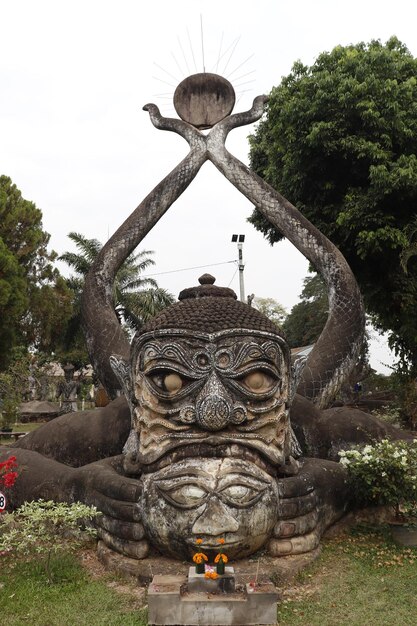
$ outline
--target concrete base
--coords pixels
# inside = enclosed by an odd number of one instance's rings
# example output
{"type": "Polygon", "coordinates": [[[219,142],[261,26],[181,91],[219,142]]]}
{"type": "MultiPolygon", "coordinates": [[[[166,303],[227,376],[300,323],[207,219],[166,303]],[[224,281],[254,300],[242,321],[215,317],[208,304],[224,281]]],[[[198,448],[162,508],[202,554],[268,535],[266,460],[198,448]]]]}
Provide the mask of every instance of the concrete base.
{"type": "Polygon", "coordinates": [[[265,584],[258,586],[246,585],[243,592],[239,592],[224,594],[199,593],[191,592],[186,589],[186,578],[182,576],[155,576],[148,590],[149,624],[161,626],[177,625],[198,626],[259,625],[276,624],[278,594],[275,587],[271,584],[265,584]]]}
{"type": "Polygon", "coordinates": [[[191,593],[235,593],[235,581],[234,568],[226,565],[224,574],[215,579],[209,579],[205,578],[205,574],[197,574],[195,571],[195,567],[191,566],[189,569],[188,580],[188,591],[191,593]]]}

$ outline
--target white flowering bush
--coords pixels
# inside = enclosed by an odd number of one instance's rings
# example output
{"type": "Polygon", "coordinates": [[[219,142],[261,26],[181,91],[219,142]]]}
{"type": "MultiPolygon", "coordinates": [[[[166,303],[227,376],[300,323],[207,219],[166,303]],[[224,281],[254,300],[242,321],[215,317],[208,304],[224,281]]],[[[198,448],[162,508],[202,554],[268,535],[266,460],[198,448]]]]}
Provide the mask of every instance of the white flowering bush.
{"type": "Polygon", "coordinates": [[[353,449],[340,452],[340,462],[348,471],[354,492],[359,502],[363,504],[379,504],[390,505],[394,508],[396,518],[401,519],[417,516],[417,438],[410,442],[402,441],[391,441],[384,439],[372,445],[367,445],[361,449],[353,449]]]}
{"type": "Polygon", "coordinates": [[[0,515],[0,555],[13,554],[20,556],[39,559],[43,564],[47,577],[48,582],[52,582],[51,557],[64,550],[74,550],[89,538],[96,536],[96,532],[90,522],[98,513],[95,507],[91,507],[78,502],[71,504],[40,500],[27,502],[13,512],[0,515]]]}

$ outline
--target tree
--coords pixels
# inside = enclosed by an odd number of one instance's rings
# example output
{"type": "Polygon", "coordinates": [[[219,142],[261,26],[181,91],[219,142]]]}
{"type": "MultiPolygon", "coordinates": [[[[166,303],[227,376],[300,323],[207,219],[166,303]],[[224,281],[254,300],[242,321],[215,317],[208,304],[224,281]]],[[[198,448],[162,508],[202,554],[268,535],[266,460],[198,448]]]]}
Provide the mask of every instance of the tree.
{"type": "Polygon", "coordinates": [[[18,419],[20,415],[19,407],[23,401],[25,392],[28,387],[28,381],[30,373],[30,360],[29,356],[23,348],[15,348],[11,350],[11,362],[6,370],[0,372],[0,424],[2,429],[11,427],[18,419]]]}
{"type": "MultiPolygon", "coordinates": [[[[155,263],[150,257],[152,251],[144,250],[127,258],[117,274],[113,287],[113,298],[115,310],[120,323],[125,323],[130,331],[135,331],[145,322],[165,307],[173,303],[174,297],[166,290],[158,287],[157,283],[153,278],[140,276],[142,272],[155,263]]],[[[64,344],[68,358],[69,350],[73,349],[77,344],[80,348],[81,328],[81,296],[84,286],[84,280],[102,247],[101,243],[96,239],[89,239],[78,233],[72,232],[67,236],[76,244],[78,252],[66,252],[58,258],[65,262],[77,273],[66,281],[74,295],[74,314],[69,323],[64,344]]]]}
{"type": "MultiPolygon", "coordinates": [[[[253,169],[301,210],[344,254],[360,285],[367,310],[378,329],[390,332],[390,343],[404,363],[408,362],[417,370],[417,334],[415,312],[417,305],[417,258],[408,262],[408,274],[404,273],[400,261],[401,250],[410,245],[407,229],[417,210],[417,61],[394,36],[384,45],[377,41],[336,48],[320,55],[311,67],[295,62],[291,73],[271,93],[267,115],[250,139],[250,160],[253,169]]],[[[249,220],[273,242],[281,238],[256,210],[249,220]]]]}
{"type": "Polygon", "coordinates": [[[293,306],[283,325],[283,329],[289,344],[291,348],[306,346],[315,343],[322,331],[326,322],[328,313],[328,303],[327,290],[324,282],[318,273],[305,278],[303,282],[304,286],[300,296],[300,302],[293,306]]]}
{"type": "Polygon", "coordinates": [[[283,324],[287,316],[287,312],[283,306],[273,298],[267,298],[255,297],[253,300],[253,306],[265,315],[271,320],[278,326],[282,327],[283,324]]]}
{"type": "Polygon", "coordinates": [[[8,176],[0,176],[0,366],[0,370],[6,369],[11,359],[12,349],[17,346],[48,351],[52,351],[71,312],[71,297],[65,283],[53,263],[57,253],[47,251],[50,236],[42,229],[42,213],[33,202],[24,199],[17,188],[8,176]]]}

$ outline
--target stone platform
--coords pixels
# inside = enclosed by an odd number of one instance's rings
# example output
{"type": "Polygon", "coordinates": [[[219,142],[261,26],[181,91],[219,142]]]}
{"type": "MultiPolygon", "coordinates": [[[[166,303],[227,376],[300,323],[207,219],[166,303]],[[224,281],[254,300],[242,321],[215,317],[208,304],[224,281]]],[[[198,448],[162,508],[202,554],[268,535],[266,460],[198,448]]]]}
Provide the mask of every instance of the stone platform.
{"type": "MultiPolygon", "coordinates": [[[[172,625],[202,626],[255,625],[271,625],[276,623],[278,594],[273,584],[267,583],[259,585],[247,584],[241,590],[230,593],[215,593],[190,591],[187,584],[187,577],[178,575],[156,575],[148,588],[148,602],[149,612],[148,623],[155,626],[172,625]]],[[[211,583],[215,581],[205,579],[211,583]]]]}
{"type": "Polygon", "coordinates": [[[195,593],[235,593],[235,577],[234,568],[226,565],[224,574],[215,579],[209,579],[205,578],[205,574],[197,574],[195,571],[195,566],[190,566],[188,574],[188,591],[195,593]]]}

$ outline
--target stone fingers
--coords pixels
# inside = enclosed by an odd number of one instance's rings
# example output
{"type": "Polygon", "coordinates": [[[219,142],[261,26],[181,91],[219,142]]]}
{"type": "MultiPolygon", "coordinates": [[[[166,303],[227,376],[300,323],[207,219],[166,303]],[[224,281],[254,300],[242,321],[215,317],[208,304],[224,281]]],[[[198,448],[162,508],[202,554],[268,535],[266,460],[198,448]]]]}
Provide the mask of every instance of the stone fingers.
{"type": "Polygon", "coordinates": [[[275,526],[273,532],[273,536],[279,539],[308,534],[315,529],[318,523],[319,516],[317,509],[294,519],[283,520],[279,520],[275,526]]]}
{"type": "Polygon", "coordinates": [[[132,522],[124,521],[110,517],[106,515],[100,515],[96,521],[96,526],[121,539],[134,541],[138,541],[143,539],[145,535],[145,532],[142,524],[138,522],[132,522]]]}
{"type": "Polygon", "coordinates": [[[305,535],[284,539],[278,539],[274,538],[269,541],[268,549],[271,555],[271,556],[278,557],[290,555],[301,554],[311,551],[319,545],[321,534],[318,529],[305,535]]]}
{"type": "Polygon", "coordinates": [[[114,536],[102,528],[98,528],[98,534],[106,546],[128,557],[136,559],[145,559],[149,550],[149,545],[146,540],[132,541],[114,536]]]}
{"type": "Polygon", "coordinates": [[[86,496],[85,501],[90,505],[94,505],[100,512],[113,518],[119,519],[123,521],[132,522],[140,521],[141,517],[141,513],[138,504],[136,503],[121,501],[110,498],[100,493],[95,493],[86,496]]]}
{"type": "Polygon", "coordinates": [[[142,488],[140,481],[119,476],[114,472],[110,470],[101,470],[103,473],[97,475],[93,481],[94,489],[98,492],[111,499],[134,503],[138,502],[141,494],[142,488]]]}
{"type": "Polygon", "coordinates": [[[311,493],[303,496],[291,498],[281,499],[279,505],[279,519],[290,519],[299,517],[316,510],[318,499],[316,494],[313,490],[311,493]]]}
{"type": "Polygon", "coordinates": [[[312,481],[310,476],[304,474],[304,466],[302,466],[300,473],[296,476],[279,480],[278,485],[279,493],[281,500],[290,498],[306,496],[314,491],[314,484],[312,481]]]}

